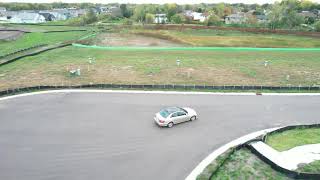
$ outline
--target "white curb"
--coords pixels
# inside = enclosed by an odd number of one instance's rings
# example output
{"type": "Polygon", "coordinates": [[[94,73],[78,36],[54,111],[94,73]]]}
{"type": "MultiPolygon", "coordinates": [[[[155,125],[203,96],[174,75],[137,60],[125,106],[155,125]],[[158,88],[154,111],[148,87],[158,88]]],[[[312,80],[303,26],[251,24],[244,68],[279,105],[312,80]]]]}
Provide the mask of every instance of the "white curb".
{"type": "Polygon", "coordinates": [[[258,131],[241,137],[224,145],[216,150],[210,154],[196,166],[196,168],[184,179],[187,180],[196,180],[197,176],[213,161],[219,156],[225,152],[229,149],[233,147],[237,146],[255,138],[265,134],[276,130],[282,127],[275,127],[277,128],[272,128],[258,131]]]}
{"type": "Polygon", "coordinates": [[[173,91],[153,91],[125,90],[104,90],[84,89],[64,89],[62,90],[47,90],[43,91],[26,93],[22,94],[14,95],[0,98],[0,100],[2,100],[20,97],[35,95],[53,93],[61,93],[76,92],[80,92],[99,93],[122,93],[141,94],[163,94],[190,95],[233,95],[240,96],[240,95],[247,96],[251,95],[249,96],[257,95],[254,93],[226,93],[206,92],[193,92],[173,91]]]}
{"type": "MultiPolygon", "coordinates": [[[[9,96],[0,98],[0,100],[12,99],[13,98],[28,96],[41,94],[56,93],[80,92],[104,93],[122,93],[141,94],[163,94],[184,95],[217,95],[238,96],[256,96],[257,94],[252,92],[248,93],[242,93],[222,92],[205,92],[175,91],[153,91],[133,90],[104,90],[84,89],[65,89],[61,90],[48,90],[36,92],[27,93],[9,96]]],[[[262,95],[275,96],[320,96],[320,93],[262,93],[262,95]]]]}

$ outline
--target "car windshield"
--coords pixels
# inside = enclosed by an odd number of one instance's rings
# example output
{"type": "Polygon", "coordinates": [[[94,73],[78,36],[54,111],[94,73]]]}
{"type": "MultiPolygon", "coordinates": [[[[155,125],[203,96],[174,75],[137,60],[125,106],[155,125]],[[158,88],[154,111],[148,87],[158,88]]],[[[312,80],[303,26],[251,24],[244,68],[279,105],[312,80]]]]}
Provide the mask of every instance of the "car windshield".
{"type": "Polygon", "coordinates": [[[166,118],[171,114],[165,109],[160,111],[160,115],[165,118],[166,118]]]}
{"type": "Polygon", "coordinates": [[[166,108],[160,111],[160,115],[165,118],[166,118],[171,114],[175,112],[177,112],[182,111],[180,110],[187,112],[183,109],[178,107],[170,107],[166,108]]]}

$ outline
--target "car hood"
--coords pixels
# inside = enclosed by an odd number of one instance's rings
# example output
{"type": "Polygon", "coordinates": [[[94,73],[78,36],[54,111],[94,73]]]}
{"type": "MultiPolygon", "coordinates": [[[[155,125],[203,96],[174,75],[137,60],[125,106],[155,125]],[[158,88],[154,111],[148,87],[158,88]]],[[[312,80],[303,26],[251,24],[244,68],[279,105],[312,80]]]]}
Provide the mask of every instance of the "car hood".
{"type": "Polygon", "coordinates": [[[188,115],[193,116],[193,115],[197,115],[197,114],[194,109],[186,107],[184,107],[182,108],[188,112],[188,115]]]}

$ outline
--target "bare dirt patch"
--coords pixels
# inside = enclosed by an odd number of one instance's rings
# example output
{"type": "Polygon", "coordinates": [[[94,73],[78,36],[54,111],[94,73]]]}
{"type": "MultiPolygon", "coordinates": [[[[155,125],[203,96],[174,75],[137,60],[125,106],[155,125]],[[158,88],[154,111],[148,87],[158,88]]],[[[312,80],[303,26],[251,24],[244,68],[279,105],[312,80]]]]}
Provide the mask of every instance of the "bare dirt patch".
{"type": "Polygon", "coordinates": [[[6,41],[12,41],[17,39],[24,34],[23,32],[19,31],[4,31],[0,30],[0,42],[1,40],[6,41]]]}
{"type": "Polygon", "coordinates": [[[97,37],[98,41],[97,40],[96,45],[109,46],[130,46],[151,47],[174,47],[183,46],[183,44],[175,42],[169,40],[161,39],[153,37],[147,37],[142,35],[118,33],[103,33],[105,34],[101,34],[97,37]]]}

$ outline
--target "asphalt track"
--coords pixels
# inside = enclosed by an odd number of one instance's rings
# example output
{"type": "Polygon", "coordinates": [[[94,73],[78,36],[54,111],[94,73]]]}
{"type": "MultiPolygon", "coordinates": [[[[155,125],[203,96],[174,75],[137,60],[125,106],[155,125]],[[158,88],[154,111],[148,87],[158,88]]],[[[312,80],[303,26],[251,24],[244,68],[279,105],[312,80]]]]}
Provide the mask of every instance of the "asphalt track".
{"type": "Polygon", "coordinates": [[[243,96],[150,94],[97,93],[72,92],[74,93],[51,93],[8,99],[0,101],[0,180],[44,180],[48,179],[71,180],[100,180],[104,179],[121,180],[177,180],[184,179],[197,165],[201,160],[218,147],[232,140],[249,133],[263,129],[284,125],[308,123],[319,123],[320,96],[243,96]],[[184,123],[170,128],[159,128],[153,121],[154,113],[164,106],[191,106],[198,111],[199,117],[197,121],[184,123]]]}

